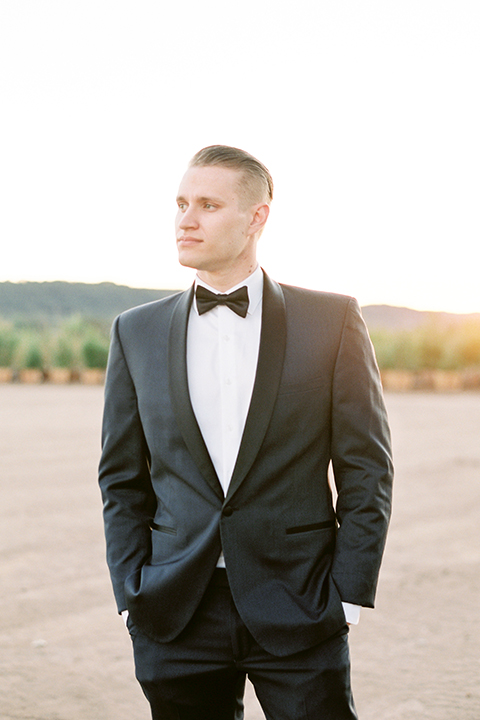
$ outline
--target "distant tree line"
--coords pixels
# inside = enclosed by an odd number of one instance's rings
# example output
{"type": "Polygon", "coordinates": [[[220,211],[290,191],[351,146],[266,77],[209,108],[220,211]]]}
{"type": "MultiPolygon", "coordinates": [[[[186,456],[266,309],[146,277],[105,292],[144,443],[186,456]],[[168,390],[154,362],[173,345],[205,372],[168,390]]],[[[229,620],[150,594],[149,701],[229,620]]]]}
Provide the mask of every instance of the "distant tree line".
{"type": "MultiPolygon", "coordinates": [[[[0,367],[7,367],[15,370],[32,369],[67,368],[71,370],[80,370],[84,368],[105,369],[108,356],[110,320],[89,320],[77,314],[58,322],[46,321],[10,320],[0,319],[0,367]]],[[[411,330],[372,330],[371,335],[381,370],[404,370],[416,372],[426,370],[463,370],[469,368],[480,368],[480,319],[471,319],[449,325],[433,321],[411,330]]]]}

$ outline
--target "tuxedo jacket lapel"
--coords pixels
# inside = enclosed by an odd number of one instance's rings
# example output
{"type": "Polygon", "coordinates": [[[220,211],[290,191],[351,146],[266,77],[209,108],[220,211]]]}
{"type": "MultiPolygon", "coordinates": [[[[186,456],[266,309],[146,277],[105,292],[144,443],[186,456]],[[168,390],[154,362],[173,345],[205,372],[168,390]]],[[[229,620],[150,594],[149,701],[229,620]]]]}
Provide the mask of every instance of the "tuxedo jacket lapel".
{"type": "Polygon", "coordinates": [[[248,472],[260,449],[267,430],[276,400],[283,368],[286,342],[286,319],[285,302],[282,290],[279,284],[273,281],[264,273],[262,324],[257,371],[251,401],[236,463],[227,494],[227,501],[231,499],[248,472]]]}
{"type": "Polygon", "coordinates": [[[223,499],[223,491],[195,417],[190,398],[188,388],[186,357],[187,330],[189,314],[194,292],[194,287],[183,293],[173,311],[169,334],[169,353],[168,357],[170,386],[172,402],[178,423],[186,445],[192,457],[203,476],[218,496],[223,499]]]}

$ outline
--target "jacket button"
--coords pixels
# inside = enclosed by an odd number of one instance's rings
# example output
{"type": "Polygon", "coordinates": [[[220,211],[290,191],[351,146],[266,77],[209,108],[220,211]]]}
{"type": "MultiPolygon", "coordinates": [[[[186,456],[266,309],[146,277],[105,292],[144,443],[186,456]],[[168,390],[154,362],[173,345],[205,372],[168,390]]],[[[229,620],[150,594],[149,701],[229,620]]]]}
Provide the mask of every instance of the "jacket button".
{"type": "Polygon", "coordinates": [[[228,506],[226,506],[223,510],[223,516],[225,517],[229,517],[233,514],[233,510],[232,507],[228,506]]]}

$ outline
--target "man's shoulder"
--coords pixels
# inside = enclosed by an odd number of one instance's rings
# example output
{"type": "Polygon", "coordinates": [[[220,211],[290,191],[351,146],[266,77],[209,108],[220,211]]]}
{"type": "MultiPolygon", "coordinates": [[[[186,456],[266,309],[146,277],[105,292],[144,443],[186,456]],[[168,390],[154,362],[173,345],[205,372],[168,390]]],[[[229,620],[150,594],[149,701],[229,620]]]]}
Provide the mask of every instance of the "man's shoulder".
{"type": "Polygon", "coordinates": [[[174,310],[181,298],[188,294],[189,290],[177,292],[163,298],[140,305],[136,306],[124,311],[115,318],[114,323],[125,332],[134,331],[143,331],[155,327],[157,328],[164,323],[168,323],[174,310]]]}
{"type": "Polygon", "coordinates": [[[352,303],[356,304],[356,300],[352,296],[326,291],[317,290],[279,283],[284,295],[286,302],[295,302],[301,304],[313,305],[340,309],[344,309],[352,303]]]}
{"type": "Polygon", "coordinates": [[[190,291],[189,290],[172,293],[171,295],[130,308],[120,313],[117,319],[124,323],[128,323],[142,321],[161,315],[171,313],[181,297],[190,291]]]}

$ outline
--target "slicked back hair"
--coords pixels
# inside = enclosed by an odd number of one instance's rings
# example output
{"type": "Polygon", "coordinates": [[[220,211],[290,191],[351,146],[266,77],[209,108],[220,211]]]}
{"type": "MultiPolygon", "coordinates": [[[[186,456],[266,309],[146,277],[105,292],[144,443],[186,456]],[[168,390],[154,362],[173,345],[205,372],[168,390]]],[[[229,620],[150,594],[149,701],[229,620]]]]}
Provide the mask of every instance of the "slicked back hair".
{"type": "Polygon", "coordinates": [[[261,162],[247,152],[234,147],[219,145],[212,145],[204,148],[197,152],[189,163],[189,167],[221,166],[238,171],[242,174],[241,185],[249,201],[253,204],[261,202],[270,204],[273,198],[273,180],[269,171],[261,162]]]}

